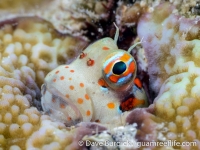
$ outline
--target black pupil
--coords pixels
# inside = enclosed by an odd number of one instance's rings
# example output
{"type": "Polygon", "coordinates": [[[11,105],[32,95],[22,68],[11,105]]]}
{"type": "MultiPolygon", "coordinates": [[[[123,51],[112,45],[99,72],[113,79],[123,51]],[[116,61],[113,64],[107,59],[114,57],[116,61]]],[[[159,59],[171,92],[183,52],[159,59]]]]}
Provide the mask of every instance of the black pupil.
{"type": "Polygon", "coordinates": [[[123,62],[122,61],[115,63],[115,64],[112,71],[113,71],[113,73],[117,75],[121,75],[126,69],[126,64],[123,62]]]}

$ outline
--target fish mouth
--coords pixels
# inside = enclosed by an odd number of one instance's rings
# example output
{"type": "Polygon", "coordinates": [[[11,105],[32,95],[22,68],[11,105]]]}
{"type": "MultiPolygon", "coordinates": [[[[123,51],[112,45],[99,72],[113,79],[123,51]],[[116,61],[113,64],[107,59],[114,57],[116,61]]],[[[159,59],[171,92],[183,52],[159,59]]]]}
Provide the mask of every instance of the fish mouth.
{"type": "Polygon", "coordinates": [[[70,126],[75,125],[83,121],[83,117],[76,105],[68,98],[66,97],[60,92],[55,88],[52,86],[50,86],[45,83],[45,84],[42,85],[41,90],[42,95],[41,102],[42,108],[45,114],[49,115],[51,119],[64,123],[66,126],[70,126]]]}

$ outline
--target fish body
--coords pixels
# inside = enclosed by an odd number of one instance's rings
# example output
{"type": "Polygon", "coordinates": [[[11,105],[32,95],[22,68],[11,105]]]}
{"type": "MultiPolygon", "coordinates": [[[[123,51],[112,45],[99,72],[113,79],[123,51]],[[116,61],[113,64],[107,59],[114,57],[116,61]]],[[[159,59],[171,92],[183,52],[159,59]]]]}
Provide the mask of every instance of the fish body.
{"type": "Polygon", "coordinates": [[[141,106],[147,106],[147,100],[146,95],[142,87],[134,83],[137,69],[136,63],[132,55],[124,50],[118,48],[115,41],[112,39],[107,37],[99,40],[87,47],[74,62],[68,65],[61,65],[46,75],[45,82],[42,86],[42,109],[53,118],[59,121],[64,122],[67,126],[74,125],[82,121],[87,121],[85,122],[94,121],[104,123],[110,123],[113,117],[118,116],[123,112],[141,106]],[[130,107],[126,105],[131,105],[130,107]]]}

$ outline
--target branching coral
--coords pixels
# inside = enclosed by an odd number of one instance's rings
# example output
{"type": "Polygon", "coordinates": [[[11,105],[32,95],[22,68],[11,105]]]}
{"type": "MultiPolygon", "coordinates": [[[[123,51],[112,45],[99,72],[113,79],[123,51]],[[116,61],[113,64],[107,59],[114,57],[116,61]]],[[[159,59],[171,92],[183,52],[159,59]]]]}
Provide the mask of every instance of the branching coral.
{"type": "Polygon", "coordinates": [[[181,149],[200,149],[199,132],[199,113],[200,107],[199,102],[200,98],[199,91],[200,90],[199,83],[200,70],[199,61],[199,57],[200,49],[199,45],[200,41],[199,38],[200,24],[199,19],[188,19],[179,15],[171,14],[175,7],[165,3],[156,8],[153,13],[145,14],[141,19],[138,25],[138,31],[139,37],[144,39],[143,46],[144,47],[148,63],[148,69],[150,76],[152,87],[156,92],[160,91],[154,103],[156,118],[165,123],[164,127],[168,128],[163,134],[162,140],[172,139],[182,142],[187,141],[197,141],[197,147],[187,147],[181,146],[181,149]]]}
{"type": "Polygon", "coordinates": [[[43,83],[44,76],[51,70],[61,64],[70,62],[80,51],[86,43],[79,39],[68,36],[59,36],[48,23],[34,18],[18,19],[13,25],[9,24],[3,26],[0,30],[0,49],[1,53],[0,56],[1,60],[0,67],[0,138],[0,147],[7,149],[27,149],[31,148],[46,149],[55,149],[55,147],[62,149],[69,144],[66,140],[70,133],[63,124],[55,123],[49,120],[48,116],[42,115],[34,106],[40,107],[40,91],[38,87],[43,83]]]}

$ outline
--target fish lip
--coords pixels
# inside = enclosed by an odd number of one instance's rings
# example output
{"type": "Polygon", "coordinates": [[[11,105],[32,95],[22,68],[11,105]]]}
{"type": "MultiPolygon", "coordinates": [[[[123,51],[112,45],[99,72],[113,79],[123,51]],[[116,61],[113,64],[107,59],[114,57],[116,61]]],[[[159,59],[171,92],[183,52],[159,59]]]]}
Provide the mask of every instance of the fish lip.
{"type": "Polygon", "coordinates": [[[46,83],[44,83],[43,85],[42,83],[41,90],[41,101],[42,111],[43,109],[43,112],[45,107],[43,101],[44,103],[44,97],[43,96],[45,95],[46,91],[46,83]]]}
{"type": "Polygon", "coordinates": [[[42,84],[41,88],[41,92],[42,96],[45,94],[46,90],[46,83],[42,84]]]}
{"type": "MultiPolygon", "coordinates": [[[[52,94],[52,97],[56,97],[57,98],[61,101],[65,103],[71,107],[74,111],[76,115],[76,117],[70,124],[70,121],[66,121],[63,123],[67,126],[75,125],[76,124],[83,121],[83,117],[76,105],[69,99],[67,98],[53,86],[49,85],[46,84],[48,83],[44,83],[41,87],[41,91],[42,95],[41,99],[41,103],[43,111],[45,112],[45,108],[44,103],[45,103],[44,96],[45,92],[47,91],[52,94]]],[[[55,111],[60,111],[56,109],[55,109],[55,111]]],[[[58,120],[60,119],[56,119],[54,120],[58,120]]]]}

